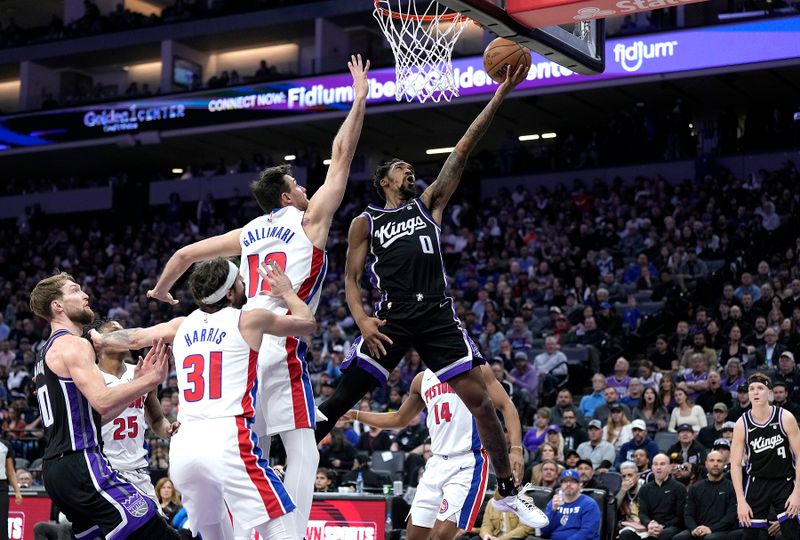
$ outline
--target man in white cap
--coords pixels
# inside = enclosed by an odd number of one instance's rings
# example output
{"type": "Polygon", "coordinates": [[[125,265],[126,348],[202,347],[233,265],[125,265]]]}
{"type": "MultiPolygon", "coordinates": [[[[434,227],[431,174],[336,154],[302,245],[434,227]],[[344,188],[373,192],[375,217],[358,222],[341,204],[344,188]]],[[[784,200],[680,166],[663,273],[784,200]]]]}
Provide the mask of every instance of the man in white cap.
{"type": "Polygon", "coordinates": [[[634,461],[635,450],[643,449],[647,452],[650,463],[653,457],[658,453],[658,447],[654,441],[649,438],[645,422],[641,419],[637,419],[630,423],[633,436],[631,440],[625,443],[621,446],[614,463],[614,468],[618,471],[621,464],[626,461],[634,461]]]}

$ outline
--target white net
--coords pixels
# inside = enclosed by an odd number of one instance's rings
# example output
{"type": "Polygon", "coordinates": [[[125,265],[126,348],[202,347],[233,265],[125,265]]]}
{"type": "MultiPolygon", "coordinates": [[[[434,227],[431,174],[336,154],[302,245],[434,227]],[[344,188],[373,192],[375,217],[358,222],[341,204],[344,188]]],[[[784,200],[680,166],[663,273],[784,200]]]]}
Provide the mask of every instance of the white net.
{"type": "Polygon", "coordinates": [[[449,11],[435,1],[419,0],[419,7],[414,0],[375,0],[374,16],[379,23],[393,51],[396,68],[396,101],[409,101],[416,99],[421,102],[447,100],[458,95],[458,88],[453,74],[452,53],[455,44],[470,19],[449,11]]]}

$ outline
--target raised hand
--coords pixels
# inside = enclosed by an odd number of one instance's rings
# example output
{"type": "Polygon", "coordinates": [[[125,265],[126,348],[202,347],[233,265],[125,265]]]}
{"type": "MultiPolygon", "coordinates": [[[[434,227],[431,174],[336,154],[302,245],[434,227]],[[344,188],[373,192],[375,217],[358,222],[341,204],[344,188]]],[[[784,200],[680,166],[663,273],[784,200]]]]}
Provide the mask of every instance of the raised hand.
{"type": "Polygon", "coordinates": [[[152,341],[153,345],[144,358],[140,357],[138,362],[134,370],[134,379],[141,378],[148,378],[148,381],[155,387],[165,379],[167,374],[169,361],[172,354],[171,349],[162,339],[152,341]]]}
{"type": "Polygon", "coordinates": [[[506,78],[500,85],[497,90],[496,93],[504,96],[511,92],[517,85],[527,78],[529,67],[521,63],[512,74],[511,70],[506,70],[506,78]]]}
{"type": "Polygon", "coordinates": [[[267,295],[276,298],[280,298],[286,295],[294,292],[292,286],[291,282],[288,277],[278,265],[275,261],[268,263],[265,261],[256,269],[261,276],[269,284],[269,289],[260,291],[259,295],[267,295]]]}
{"type": "Polygon", "coordinates": [[[365,64],[362,62],[362,58],[360,54],[353,56],[351,54],[351,59],[347,64],[353,79],[353,85],[355,92],[355,97],[367,97],[369,90],[368,75],[368,71],[370,67],[370,62],[368,59],[365,64]]]}

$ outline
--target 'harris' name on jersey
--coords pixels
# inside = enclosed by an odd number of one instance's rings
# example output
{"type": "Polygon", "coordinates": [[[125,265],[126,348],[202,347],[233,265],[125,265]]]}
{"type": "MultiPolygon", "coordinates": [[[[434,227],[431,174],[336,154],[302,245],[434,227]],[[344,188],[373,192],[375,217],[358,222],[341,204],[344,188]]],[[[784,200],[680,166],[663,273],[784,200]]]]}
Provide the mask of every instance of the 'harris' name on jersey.
{"type": "Polygon", "coordinates": [[[200,330],[195,330],[192,332],[188,332],[183,336],[188,347],[190,347],[194,344],[204,342],[212,342],[219,345],[226,336],[226,332],[216,328],[204,328],[200,330]]]}
{"type": "Polygon", "coordinates": [[[277,238],[285,243],[289,243],[297,233],[290,228],[281,226],[263,226],[254,228],[251,230],[243,230],[241,234],[241,241],[243,246],[247,247],[256,242],[268,238],[277,238]]]}

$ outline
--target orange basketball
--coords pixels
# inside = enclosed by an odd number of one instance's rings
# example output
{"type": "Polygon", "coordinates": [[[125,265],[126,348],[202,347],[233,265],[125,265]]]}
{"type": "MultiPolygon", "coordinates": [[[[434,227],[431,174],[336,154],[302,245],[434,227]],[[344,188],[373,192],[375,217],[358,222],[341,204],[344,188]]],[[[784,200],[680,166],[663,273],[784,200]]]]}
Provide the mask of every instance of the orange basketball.
{"type": "Polygon", "coordinates": [[[530,67],[531,63],[531,54],[529,49],[517,43],[504,38],[498,37],[488,44],[484,52],[483,58],[484,68],[487,74],[496,82],[501,83],[505,80],[507,71],[510,69],[512,74],[520,64],[530,67]]]}

